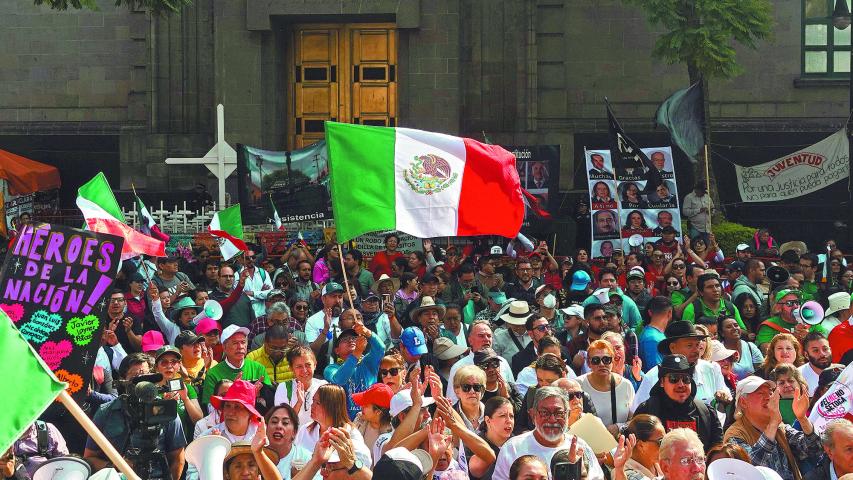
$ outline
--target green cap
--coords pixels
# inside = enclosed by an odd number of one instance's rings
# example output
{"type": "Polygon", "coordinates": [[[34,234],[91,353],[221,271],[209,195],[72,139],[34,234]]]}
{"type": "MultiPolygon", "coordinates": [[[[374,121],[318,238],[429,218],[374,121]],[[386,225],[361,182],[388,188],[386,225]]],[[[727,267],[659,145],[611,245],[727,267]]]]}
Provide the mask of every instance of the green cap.
{"type": "Polygon", "coordinates": [[[774,297],[774,303],[778,303],[784,297],[791,294],[796,295],[799,299],[802,295],[799,290],[789,289],[782,289],[777,292],[774,297]]]}

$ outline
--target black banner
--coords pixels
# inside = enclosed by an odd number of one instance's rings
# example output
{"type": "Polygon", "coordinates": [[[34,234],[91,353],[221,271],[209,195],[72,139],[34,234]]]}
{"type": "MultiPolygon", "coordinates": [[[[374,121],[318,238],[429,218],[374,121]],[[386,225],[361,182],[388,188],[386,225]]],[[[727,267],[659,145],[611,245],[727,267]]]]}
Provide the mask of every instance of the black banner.
{"type": "Polygon", "coordinates": [[[32,345],[59,380],[68,383],[68,392],[80,403],[86,396],[107,315],[109,298],[108,293],[118,270],[123,241],[121,237],[84,231],[61,225],[41,224],[30,224],[23,227],[6,257],[0,273],[0,307],[7,313],[21,333],[32,345]]]}
{"type": "Polygon", "coordinates": [[[238,167],[237,165],[239,197],[244,226],[271,223],[272,215],[270,200],[274,203],[283,223],[288,223],[332,219],[331,199],[328,189],[327,149],[325,141],[321,141],[299,150],[289,151],[270,151],[240,144],[237,145],[238,167]]]}

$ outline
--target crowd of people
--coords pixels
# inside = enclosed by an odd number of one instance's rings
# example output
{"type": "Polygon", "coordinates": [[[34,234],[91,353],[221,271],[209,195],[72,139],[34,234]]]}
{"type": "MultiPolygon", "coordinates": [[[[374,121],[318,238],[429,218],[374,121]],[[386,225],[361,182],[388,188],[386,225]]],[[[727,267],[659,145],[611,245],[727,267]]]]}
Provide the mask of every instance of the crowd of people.
{"type": "MultiPolygon", "coordinates": [[[[386,235],[384,249],[367,258],[358,249],[330,245],[316,250],[296,241],[278,258],[254,244],[233,261],[221,262],[205,247],[186,255],[125,262],[108,300],[109,323],[102,336],[88,398],[90,415],[113,445],[133,463],[146,446],[144,434],[128,420],[127,395],[144,380],[158,385],[161,399],[176,401],[177,413],[162,424],[155,443],[165,462],[153,466],[152,478],[194,479],[211,466],[188,463],[185,449],[197,438],[218,434],[232,445],[224,459],[216,459],[225,479],[420,479],[449,480],[642,479],[697,480],[715,477],[713,462],[740,459],[766,478],[790,480],[849,479],[853,472],[853,425],[848,417],[831,421],[820,436],[808,419],[810,410],[853,357],[853,328],[844,255],[833,246],[821,257],[804,248],[780,249],[766,230],[747,240],[726,264],[710,232],[680,242],[666,229],[660,242],[626,255],[615,249],[610,257],[594,263],[585,249],[558,261],[546,244],[496,246],[483,242],[460,246],[423,240],[423,250],[401,253],[397,235],[386,235]],[[826,318],[813,325],[803,322],[803,304],[809,300],[823,304],[826,318]]],[[[113,466],[101,448],[79,431],[40,421],[30,427],[0,462],[0,478],[28,478],[47,458],[77,453],[97,471],[113,466]]]]}

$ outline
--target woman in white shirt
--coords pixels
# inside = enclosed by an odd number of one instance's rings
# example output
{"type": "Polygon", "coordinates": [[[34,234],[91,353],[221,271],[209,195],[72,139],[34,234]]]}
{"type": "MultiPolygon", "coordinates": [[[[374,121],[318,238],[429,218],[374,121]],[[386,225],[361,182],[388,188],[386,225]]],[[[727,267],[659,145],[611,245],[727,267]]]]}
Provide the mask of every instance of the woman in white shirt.
{"type": "MultiPolygon", "coordinates": [[[[297,413],[298,420],[300,425],[305,425],[311,422],[311,406],[316,392],[319,387],[328,383],[326,380],[313,378],[317,363],[316,358],[310,347],[303,345],[299,345],[289,350],[286,356],[289,365],[294,373],[294,379],[279,384],[274,397],[274,405],[289,404],[297,413]]],[[[314,451],[312,447],[309,451],[314,451]]]]}
{"type": "MultiPolygon", "coordinates": [[[[332,384],[327,384],[319,387],[311,404],[310,412],[312,421],[300,427],[296,436],[293,448],[301,448],[312,452],[319,441],[322,434],[333,427],[346,430],[350,436],[356,457],[355,465],[361,467],[372,465],[371,452],[365,443],[362,435],[354,426],[350,420],[348,414],[346,393],[342,387],[332,384]]],[[[314,480],[322,480],[319,472],[315,475],[314,480]]]]}
{"type": "Polygon", "coordinates": [[[587,363],[591,371],[577,378],[583,390],[589,395],[595,407],[598,416],[612,434],[617,435],[621,425],[628,420],[634,396],[634,389],[630,382],[621,375],[614,374],[612,371],[615,352],[612,346],[607,342],[600,339],[591,343],[588,348],[587,363]],[[615,413],[612,406],[615,402],[615,413]]]}
{"type": "Polygon", "coordinates": [[[289,480],[291,476],[291,464],[295,462],[305,464],[311,457],[313,452],[294,445],[296,434],[298,430],[299,422],[293,407],[287,404],[281,404],[271,409],[265,416],[267,427],[267,435],[269,447],[277,453],[280,459],[277,464],[277,468],[282,476],[283,480],[289,480]]]}

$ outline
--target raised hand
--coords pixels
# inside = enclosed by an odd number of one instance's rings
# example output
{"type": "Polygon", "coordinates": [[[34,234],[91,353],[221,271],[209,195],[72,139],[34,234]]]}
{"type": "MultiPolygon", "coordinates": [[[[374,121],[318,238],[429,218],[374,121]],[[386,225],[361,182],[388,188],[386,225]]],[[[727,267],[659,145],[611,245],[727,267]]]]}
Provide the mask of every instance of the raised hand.
{"type": "Polygon", "coordinates": [[[261,451],[267,442],[267,431],[265,422],[262,419],[256,422],[257,428],[256,432],[254,436],[251,441],[251,449],[253,452],[257,452],[261,451]]]}
{"type": "Polygon", "coordinates": [[[617,469],[624,468],[625,463],[631,458],[633,449],[637,442],[636,436],[631,433],[627,439],[624,435],[620,435],[617,448],[613,456],[614,467],[617,469]]]}
{"type": "Polygon", "coordinates": [[[429,426],[428,441],[428,446],[429,452],[434,461],[434,462],[443,455],[447,448],[447,438],[444,433],[445,423],[441,417],[433,419],[429,426]]]}
{"type": "Polygon", "coordinates": [[[795,390],[792,405],[792,409],[794,414],[797,419],[805,419],[808,415],[810,400],[808,396],[799,385],[795,390]]]}
{"type": "Polygon", "coordinates": [[[329,441],[331,445],[337,452],[343,467],[353,467],[356,458],[354,450],[354,447],[349,434],[345,429],[331,428],[329,434],[329,441]]]}

